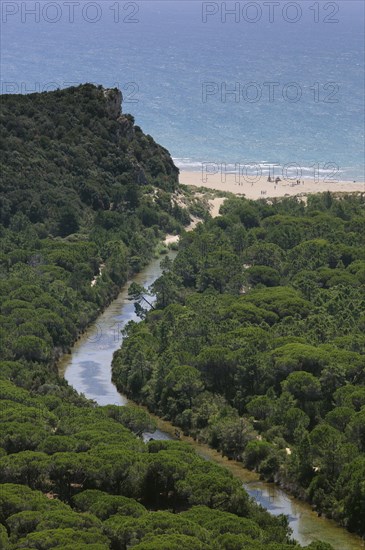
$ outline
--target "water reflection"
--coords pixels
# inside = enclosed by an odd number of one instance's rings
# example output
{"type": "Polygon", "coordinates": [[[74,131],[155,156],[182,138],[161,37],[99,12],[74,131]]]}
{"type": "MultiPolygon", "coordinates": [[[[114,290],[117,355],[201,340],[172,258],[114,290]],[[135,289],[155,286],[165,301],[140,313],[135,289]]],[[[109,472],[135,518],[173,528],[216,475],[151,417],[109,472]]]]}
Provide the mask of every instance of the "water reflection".
{"type": "MultiPolygon", "coordinates": [[[[111,380],[111,364],[114,352],[120,347],[123,337],[121,331],[130,320],[138,321],[134,308],[134,303],[128,300],[128,283],[123,289],[115,301],[100,315],[98,319],[82,336],[74,346],[71,354],[64,357],[60,365],[60,370],[66,379],[77,391],[94,400],[100,405],[115,404],[124,406],[128,400],[118,392],[111,380]]],[[[160,258],[151,262],[148,267],[134,277],[134,281],[146,287],[150,286],[161,274],[160,258]]],[[[170,253],[171,257],[177,253],[170,253]]],[[[156,432],[153,437],[157,437],[156,432]]]]}
{"type": "MultiPolygon", "coordinates": [[[[134,309],[133,303],[128,300],[128,283],[118,297],[99,317],[97,321],[86,331],[72,349],[71,355],[65,356],[60,365],[60,372],[77,391],[101,405],[113,404],[124,405],[129,401],[123,395],[119,394],[111,380],[111,364],[114,352],[120,347],[123,338],[121,331],[130,320],[138,321],[134,309]]],[[[183,437],[184,441],[188,439],[200,455],[208,459],[221,463],[243,482],[244,486],[251,496],[271,513],[275,515],[286,514],[295,539],[304,545],[316,540],[323,540],[332,544],[336,550],[359,550],[364,547],[359,538],[352,535],[329,520],[317,517],[316,513],[306,504],[291,497],[274,485],[259,481],[256,475],[243,468],[241,464],[226,460],[205,445],[198,444],[191,439],[183,437]]],[[[150,263],[148,267],[135,277],[134,281],[148,288],[161,274],[160,258],[150,263]]],[[[164,430],[157,430],[153,433],[144,433],[144,440],[155,439],[173,439],[174,428],[167,422],[159,421],[164,430]]]]}
{"type": "Polygon", "coordinates": [[[248,493],[260,504],[272,514],[277,515],[283,514],[287,515],[289,521],[289,525],[292,530],[292,536],[302,544],[306,545],[315,540],[323,540],[333,545],[336,550],[352,550],[364,548],[364,546],[359,538],[348,533],[348,532],[336,525],[336,523],[325,518],[318,517],[316,513],[309,506],[289,495],[275,485],[259,481],[252,481],[243,484],[248,493]]]}

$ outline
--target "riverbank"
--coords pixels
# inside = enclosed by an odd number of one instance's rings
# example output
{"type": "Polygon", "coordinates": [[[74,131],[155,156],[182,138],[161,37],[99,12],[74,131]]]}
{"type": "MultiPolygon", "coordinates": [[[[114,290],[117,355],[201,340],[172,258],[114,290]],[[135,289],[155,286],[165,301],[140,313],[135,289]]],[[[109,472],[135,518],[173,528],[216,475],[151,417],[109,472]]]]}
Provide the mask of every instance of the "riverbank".
{"type": "MultiPolygon", "coordinates": [[[[299,494],[299,491],[297,491],[294,482],[292,483],[288,483],[286,487],[285,485],[285,490],[291,491],[295,494],[299,494]]],[[[332,513],[334,509],[335,508],[330,509],[328,508],[324,512],[322,508],[323,513],[327,512],[330,517],[332,513]]],[[[168,419],[169,418],[174,418],[172,414],[170,417],[168,412],[166,413],[166,409],[162,409],[163,413],[167,414],[168,419]]],[[[304,499],[306,495],[305,496],[304,489],[301,494],[301,495],[304,499]]],[[[153,407],[153,410],[162,410],[157,407],[153,407]]],[[[134,398],[138,399],[139,397],[136,393],[134,398]]],[[[281,479],[282,483],[285,483],[285,479],[281,479]]],[[[319,469],[313,467],[314,471],[316,471],[319,469]]],[[[125,387],[127,386],[121,386],[121,388],[125,387]]],[[[315,511],[312,512],[316,515],[315,511]]],[[[285,471],[285,468],[283,468],[283,471],[285,471]]],[[[316,502],[314,499],[312,501],[316,502]]],[[[341,549],[342,550],[342,546],[341,549]]]]}
{"type": "MultiPolygon", "coordinates": [[[[360,550],[365,548],[365,542],[358,536],[350,533],[334,521],[324,517],[319,517],[308,503],[293,496],[273,483],[266,482],[260,478],[259,474],[244,467],[241,462],[230,459],[208,445],[197,441],[191,437],[180,432],[179,440],[191,445],[199,456],[216,463],[230,471],[232,475],[241,480],[246,490],[252,498],[274,515],[284,514],[288,516],[290,526],[293,531],[293,537],[303,545],[307,545],[314,540],[321,540],[331,544],[337,550],[360,550]]],[[[159,431],[167,434],[173,439],[177,439],[176,434],[177,427],[170,422],[162,419],[148,410],[144,405],[136,404],[148,412],[155,422],[159,431]]],[[[149,434],[152,438],[154,434],[149,434]]]]}
{"type": "MultiPolygon", "coordinates": [[[[95,400],[99,405],[113,404],[118,405],[125,405],[128,399],[117,391],[111,380],[111,364],[114,352],[121,346],[123,337],[121,331],[129,321],[140,321],[135,313],[134,303],[128,299],[128,288],[132,281],[146,287],[150,286],[162,273],[160,266],[161,258],[154,258],[146,266],[129,278],[122,287],[113,301],[102,310],[97,317],[79,336],[72,348],[71,353],[63,354],[57,365],[59,375],[65,378],[69,384],[75,388],[79,393],[83,393],[87,398],[95,400]]],[[[171,258],[177,253],[169,252],[171,258]]]]}
{"type": "Polygon", "coordinates": [[[313,179],[309,179],[299,178],[300,183],[297,185],[298,177],[292,180],[276,182],[268,182],[266,177],[242,176],[238,176],[232,173],[220,173],[212,174],[201,172],[180,171],[179,180],[180,184],[189,185],[231,193],[244,196],[249,199],[271,198],[298,195],[305,196],[309,194],[319,193],[329,191],[335,193],[365,192],[365,182],[354,182],[323,180],[323,176],[318,183],[313,179]]]}
{"type": "Polygon", "coordinates": [[[293,538],[303,545],[307,545],[316,540],[324,541],[330,544],[337,550],[361,550],[365,548],[365,541],[359,536],[350,532],[330,518],[318,514],[308,501],[298,495],[295,497],[289,486],[282,486],[281,484],[267,481],[256,472],[245,467],[241,461],[229,458],[207,444],[196,439],[189,435],[183,433],[180,426],[175,425],[150,411],[146,405],[135,402],[128,398],[129,402],[145,410],[154,421],[157,428],[157,438],[154,433],[145,434],[144,440],[148,442],[149,438],[158,439],[161,433],[166,434],[172,439],[179,440],[190,445],[198,455],[227,469],[235,477],[239,479],[250,496],[272,514],[277,516],[283,514],[288,517],[289,525],[293,532],[293,538]]]}
{"type": "MultiPolygon", "coordinates": [[[[128,399],[117,391],[111,380],[111,363],[114,352],[120,347],[123,337],[120,330],[131,320],[139,322],[135,315],[133,302],[128,300],[128,287],[129,281],[123,288],[117,299],[101,314],[93,325],[89,327],[74,346],[70,355],[63,357],[60,366],[60,374],[80,393],[102,405],[113,404],[126,406],[128,399]]],[[[231,471],[234,476],[240,479],[251,496],[273,514],[285,513],[289,518],[289,523],[297,540],[303,544],[307,544],[314,540],[321,539],[332,543],[336,550],[361,550],[363,547],[359,538],[351,534],[331,521],[317,516],[307,503],[296,500],[274,485],[261,480],[258,475],[244,468],[242,464],[224,457],[218,452],[212,449],[208,445],[196,442],[190,437],[181,435],[181,440],[193,446],[197,453],[206,459],[211,460],[231,471]]],[[[155,259],[132,279],[143,286],[149,286],[161,273],[159,265],[160,261],[155,259]]],[[[158,429],[155,433],[147,436],[162,439],[176,438],[175,432],[176,427],[152,414],[158,429]]]]}

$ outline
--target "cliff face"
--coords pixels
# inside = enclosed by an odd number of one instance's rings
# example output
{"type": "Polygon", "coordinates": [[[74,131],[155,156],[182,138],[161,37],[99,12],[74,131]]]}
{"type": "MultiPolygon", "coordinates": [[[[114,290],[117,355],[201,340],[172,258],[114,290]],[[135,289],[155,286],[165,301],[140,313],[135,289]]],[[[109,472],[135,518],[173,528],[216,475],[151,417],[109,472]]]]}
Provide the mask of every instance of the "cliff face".
{"type": "Polygon", "coordinates": [[[116,89],[106,89],[102,92],[106,100],[106,109],[111,118],[118,118],[121,114],[121,106],[123,98],[122,97],[122,93],[119,89],[115,88],[116,89]]]}
{"type": "Polygon", "coordinates": [[[88,84],[81,86],[39,94],[3,96],[1,107],[1,130],[4,146],[0,168],[2,172],[4,192],[0,206],[0,222],[7,224],[15,212],[21,211],[33,222],[45,222],[52,219],[55,211],[63,204],[80,212],[86,207],[95,210],[108,210],[112,206],[121,208],[125,201],[124,197],[131,194],[131,189],[149,184],[167,191],[174,191],[178,185],[178,170],[174,165],[169,152],[155,142],[151,136],[145,135],[139,127],[134,125],[133,116],[122,113],[122,93],[117,89],[106,89],[88,84]]]}
{"type": "Polygon", "coordinates": [[[123,97],[122,93],[119,89],[116,88],[112,89],[103,89],[103,95],[105,99],[105,105],[106,111],[111,119],[117,120],[119,125],[118,132],[118,137],[123,137],[131,141],[135,137],[134,128],[134,121],[133,117],[126,115],[122,114],[122,107],[123,97]]]}

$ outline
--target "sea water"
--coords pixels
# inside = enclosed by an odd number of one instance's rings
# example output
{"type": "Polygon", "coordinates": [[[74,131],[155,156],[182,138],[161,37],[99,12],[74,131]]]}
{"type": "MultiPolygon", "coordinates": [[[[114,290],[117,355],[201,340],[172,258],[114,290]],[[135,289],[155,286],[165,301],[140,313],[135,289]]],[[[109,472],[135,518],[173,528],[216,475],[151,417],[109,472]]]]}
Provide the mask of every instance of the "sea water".
{"type": "Polygon", "coordinates": [[[231,1],[202,2],[197,0],[77,1],[10,1],[2,3],[2,93],[29,93],[88,82],[121,88],[124,97],[123,110],[134,115],[137,124],[171,152],[178,166],[184,169],[200,170],[203,161],[224,166],[226,171],[234,171],[243,166],[249,171],[268,173],[271,166],[289,166],[298,171],[298,177],[338,179],[364,181],[363,155],[364,137],[364,5],[362,1],[340,0],[333,2],[303,0],[295,2],[231,1]]]}

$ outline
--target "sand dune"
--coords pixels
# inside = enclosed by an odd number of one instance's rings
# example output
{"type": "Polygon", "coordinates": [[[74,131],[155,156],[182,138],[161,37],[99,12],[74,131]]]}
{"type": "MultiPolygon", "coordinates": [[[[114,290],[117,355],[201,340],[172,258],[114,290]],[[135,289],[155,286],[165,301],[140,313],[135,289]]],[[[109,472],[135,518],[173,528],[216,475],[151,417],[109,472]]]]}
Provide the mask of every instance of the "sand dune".
{"type": "MultiPolygon", "coordinates": [[[[180,184],[192,185],[209,189],[233,193],[239,195],[243,195],[249,199],[269,198],[300,195],[301,196],[327,191],[336,192],[365,192],[365,183],[357,182],[318,182],[308,179],[300,180],[300,185],[290,181],[272,182],[268,182],[266,177],[262,177],[254,181],[242,178],[238,182],[235,174],[227,174],[222,182],[221,174],[213,174],[206,176],[206,181],[203,181],[202,172],[180,172],[180,184]]],[[[225,199],[224,197],[216,197],[208,200],[210,207],[210,212],[213,217],[219,216],[219,209],[225,199]]],[[[179,235],[166,235],[164,242],[166,246],[179,240],[179,235]]],[[[186,228],[187,231],[191,230],[196,226],[198,219],[194,219],[190,225],[186,228]]]]}

